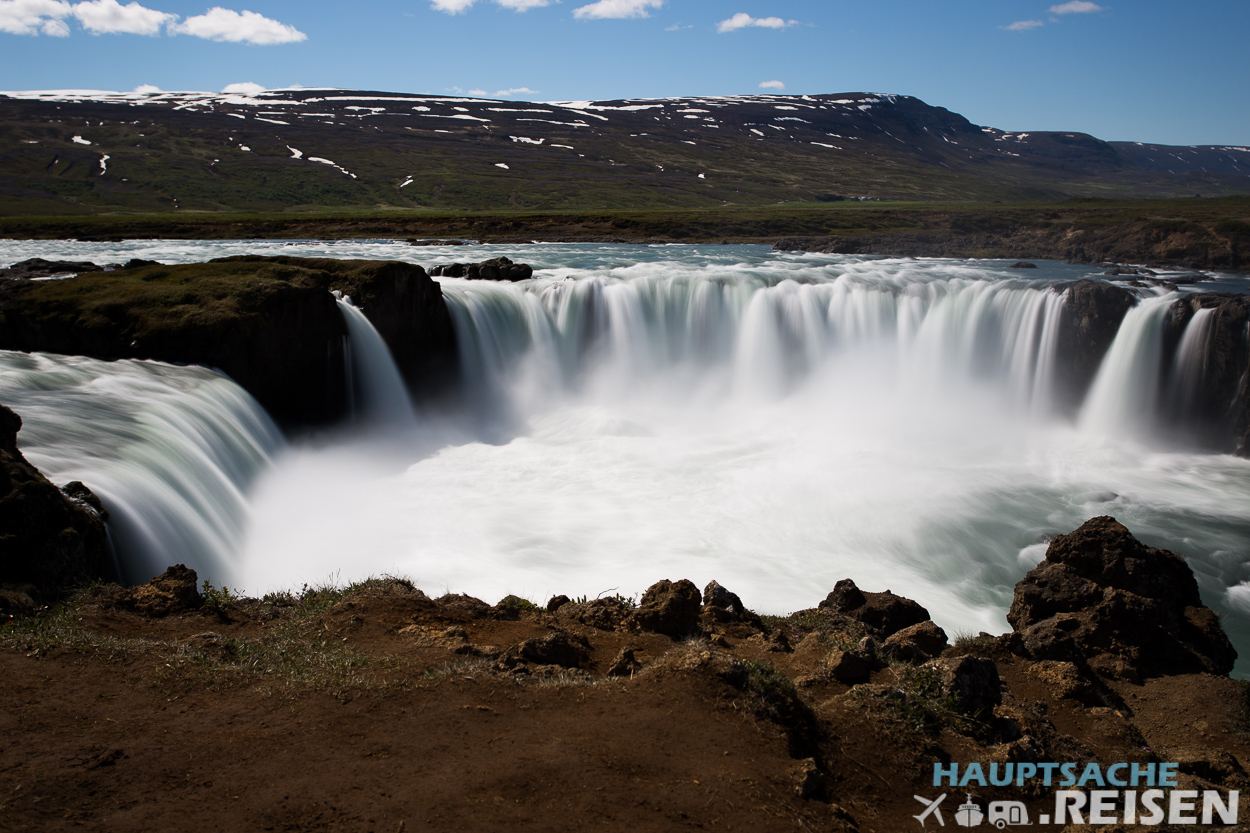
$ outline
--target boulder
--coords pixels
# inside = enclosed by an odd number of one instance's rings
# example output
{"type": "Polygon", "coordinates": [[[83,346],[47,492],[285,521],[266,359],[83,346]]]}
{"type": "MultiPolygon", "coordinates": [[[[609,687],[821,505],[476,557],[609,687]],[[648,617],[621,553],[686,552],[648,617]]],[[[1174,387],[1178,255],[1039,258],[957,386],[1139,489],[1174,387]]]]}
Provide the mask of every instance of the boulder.
{"type": "Polygon", "coordinates": [[[145,584],[126,589],[118,600],[118,604],[150,617],[162,617],[201,608],[204,602],[199,592],[196,571],[178,563],[145,584]]]}
{"type": "Polygon", "coordinates": [[[570,603],[571,599],[565,595],[556,595],[549,600],[546,606],[546,611],[554,613],[562,606],[570,603]]]}
{"type": "Polygon", "coordinates": [[[23,455],[17,445],[17,435],[22,424],[19,415],[0,404],[0,587],[6,586],[15,591],[6,608],[15,611],[25,611],[24,596],[43,602],[51,602],[74,587],[92,579],[110,579],[114,577],[114,568],[105,521],[107,514],[97,497],[82,483],[71,484],[63,491],[47,480],[23,455]]]}
{"type": "Polygon", "coordinates": [[[556,617],[560,622],[568,624],[579,624],[607,631],[615,630],[624,624],[630,614],[630,608],[618,598],[599,598],[582,603],[566,602],[557,605],[555,612],[556,617]]]}
{"type": "Polygon", "coordinates": [[[492,607],[482,600],[465,594],[450,594],[445,594],[434,601],[443,616],[458,616],[465,619],[476,619],[485,618],[491,614],[492,607]]]}
{"type": "Polygon", "coordinates": [[[955,699],[959,710],[974,716],[991,715],[995,706],[1002,703],[1002,685],[995,663],[991,660],[979,657],[964,656],[955,658],[933,660],[923,666],[937,673],[939,684],[947,696],[955,699]]]}
{"type": "Polygon", "coordinates": [[[1023,637],[1023,649],[1031,658],[1083,663],[1098,669],[1123,667],[1118,676],[1140,675],[1149,676],[1203,672],[1225,675],[1230,672],[1237,654],[1220,626],[1217,615],[1202,603],[1193,573],[1182,558],[1168,551],[1144,545],[1111,516],[1093,517],[1074,532],[1052,539],[1045,560],[1019,581],[1007,619],[1023,637]]]}
{"type": "Polygon", "coordinates": [[[684,579],[675,583],[667,580],[662,580],[651,586],[644,594],[638,607],[628,618],[628,624],[639,629],[663,634],[677,639],[697,632],[702,597],[697,588],[692,582],[684,579]]]}
{"type": "Polygon", "coordinates": [[[942,629],[930,620],[901,629],[887,638],[882,646],[882,651],[888,656],[903,661],[920,663],[940,655],[948,646],[947,634],[942,629]]]}
{"type": "Polygon", "coordinates": [[[566,668],[578,668],[589,659],[590,645],[584,637],[558,630],[552,632],[541,638],[534,638],[525,640],[506,651],[502,659],[505,665],[512,666],[522,663],[531,663],[535,665],[554,665],[566,668]]]}
{"type": "Polygon", "coordinates": [[[435,266],[430,269],[430,275],[437,277],[441,276],[477,280],[507,281],[516,282],[532,278],[533,268],[527,264],[515,263],[506,257],[499,257],[474,264],[456,263],[435,266]]]}
{"type": "Polygon", "coordinates": [[[716,581],[712,580],[706,586],[703,592],[702,601],[703,605],[729,610],[738,616],[742,615],[745,609],[738,595],[726,589],[716,581]]]}
{"type": "Polygon", "coordinates": [[[818,607],[842,614],[870,628],[882,637],[888,637],[903,629],[930,620],[929,612],[916,602],[896,595],[888,590],[882,593],[860,591],[851,579],[844,579],[836,584],[834,589],[818,607]]]}

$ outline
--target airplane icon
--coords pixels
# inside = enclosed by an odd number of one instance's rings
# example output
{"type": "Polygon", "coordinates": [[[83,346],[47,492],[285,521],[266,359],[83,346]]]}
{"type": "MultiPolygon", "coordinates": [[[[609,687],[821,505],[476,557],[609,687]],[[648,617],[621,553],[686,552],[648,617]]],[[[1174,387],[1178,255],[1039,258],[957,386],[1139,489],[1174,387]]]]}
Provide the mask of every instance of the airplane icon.
{"type": "Polygon", "coordinates": [[[936,813],[936,818],[940,826],[944,826],[944,820],[939,806],[948,795],[944,793],[931,802],[927,799],[914,794],[913,798],[926,806],[926,808],[921,814],[913,816],[922,826],[922,830],[925,825],[925,821],[930,814],[936,813]]]}

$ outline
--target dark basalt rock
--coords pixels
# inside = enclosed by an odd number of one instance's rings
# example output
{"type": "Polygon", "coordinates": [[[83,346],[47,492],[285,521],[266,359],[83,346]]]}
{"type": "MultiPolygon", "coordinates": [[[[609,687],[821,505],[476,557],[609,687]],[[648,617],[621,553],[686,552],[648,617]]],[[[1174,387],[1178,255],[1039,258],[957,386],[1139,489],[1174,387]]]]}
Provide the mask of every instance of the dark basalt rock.
{"type": "Polygon", "coordinates": [[[544,637],[525,640],[507,651],[501,661],[507,667],[513,667],[521,663],[531,663],[537,665],[554,665],[566,668],[579,668],[589,659],[590,646],[586,638],[561,631],[554,631],[544,637]]]}
{"type": "Polygon", "coordinates": [[[860,590],[851,579],[844,579],[836,584],[834,589],[817,607],[845,615],[867,626],[884,638],[906,628],[930,620],[929,612],[916,602],[896,595],[887,590],[883,593],[866,593],[860,590]]]}
{"type": "Polygon", "coordinates": [[[1250,345],[1245,337],[1250,322],[1250,296],[1228,293],[1196,293],[1179,298],[1171,307],[1164,332],[1164,367],[1171,369],[1179,343],[1195,314],[1202,309],[1212,310],[1209,322],[1201,378],[1190,380],[1164,379],[1165,389],[1180,392],[1165,399],[1166,416],[1175,430],[1182,431],[1201,444],[1220,451],[1231,451],[1242,456],[1250,456],[1250,345]]]}
{"type": "Polygon", "coordinates": [[[664,634],[674,638],[681,638],[697,631],[701,604],[701,594],[692,582],[684,579],[675,583],[664,579],[651,586],[644,594],[638,607],[628,619],[628,623],[643,630],[664,634]]]}
{"type": "Polygon", "coordinates": [[[1017,584],[1008,620],[1023,637],[1023,649],[1032,659],[1070,661],[1123,677],[1203,672],[1225,675],[1230,672],[1237,654],[1220,627],[1217,615],[1202,603],[1193,573],[1183,559],[1171,552],[1143,545],[1111,516],[1093,517],[1074,532],[1054,538],[1044,561],[1017,584]]]}
{"type": "Polygon", "coordinates": [[[940,685],[948,695],[954,697],[961,711],[974,716],[985,716],[992,715],[994,707],[1002,703],[1002,686],[997,667],[993,661],[982,657],[965,656],[955,658],[934,660],[924,666],[938,672],[940,685]]]}
{"type": "Polygon", "coordinates": [[[392,262],[246,256],[173,266],[152,265],[82,275],[70,281],[0,281],[0,348],[93,356],[108,359],[135,358],[204,365],[220,369],[251,393],[279,424],[287,428],[330,423],[346,413],[344,349],[346,328],[330,290],[337,289],[351,295],[385,340],[408,384],[418,392],[435,391],[457,378],[458,356],[450,317],[438,285],[417,265],[392,262]]]}
{"type": "Polygon", "coordinates": [[[532,278],[533,270],[528,264],[515,263],[506,257],[500,257],[473,264],[455,263],[431,267],[430,274],[436,277],[440,276],[480,280],[508,281],[515,282],[532,278]]]}
{"type": "Polygon", "coordinates": [[[943,629],[931,621],[927,621],[901,629],[887,638],[882,646],[882,651],[888,656],[904,662],[921,663],[942,654],[948,646],[948,638],[943,629]]]}
{"type": "Polygon", "coordinates": [[[50,261],[40,258],[34,258],[16,263],[6,269],[0,269],[0,279],[28,279],[68,274],[78,274],[97,271],[102,271],[103,267],[91,262],[55,261],[50,261]]]}
{"type": "Polygon", "coordinates": [[[20,416],[0,404],[0,585],[16,588],[40,601],[51,601],[86,580],[113,578],[113,564],[104,519],[106,515],[97,497],[80,483],[71,484],[68,495],[49,481],[27,461],[17,447],[17,434],[21,426],[20,416]]]}
{"type": "Polygon", "coordinates": [[[713,579],[705,588],[703,592],[702,601],[705,606],[717,607],[731,611],[736,615],[740,616],[746,611],[739,596],[725,588],[713,579]]]}
{"type": "Polygon", "coordinates": [[[1057,334],[1056,361],[1060,394],[1068,406],[1074,409],[1082,402],[1092,383],[1101,362],[1112,343],[1127,312],[1136,302],[1135,296],[1124,288],[1087,279],[1078,281],[1066,288],[1067,295],[1057,334]]]}
{"type": "MultiPolygon", "coordinates": [[[[630,614],[630,609],[624,602],[615,598],[601,598],[582,603],[568,602],[567,597],[565,602],[557,606],[554,611],[557,618],[561,622],[581,624],[601,630],[610,631],[615,630],[623,624],[630,614]]],[[[556,602],[559,597],[551,601],[556,602]]]]}
{"type": "Polygon", "coordinates": [[[198,589],[196,571],[181,564],[170,567],[164,572],[144,584],[124,590],[117,601],[118,605],[151,617],[162,617],[197,609],[203,606],[203,600],[198,589]]]}

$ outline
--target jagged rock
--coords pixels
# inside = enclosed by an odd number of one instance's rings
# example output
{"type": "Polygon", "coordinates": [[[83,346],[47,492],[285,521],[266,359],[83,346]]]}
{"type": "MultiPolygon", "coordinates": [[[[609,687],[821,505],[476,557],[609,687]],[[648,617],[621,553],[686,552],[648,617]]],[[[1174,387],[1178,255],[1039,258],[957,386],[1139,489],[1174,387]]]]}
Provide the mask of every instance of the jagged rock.
{"type": "Polygon", "coordinates": [[[127,589],[118,601],[120,605],[130,608],[146,616],[161,617],[197,609],[203,606],[203,600],[199,592],[196,571],[178,563],[145,584],[127,589]]]}
{"type": "Polygon", "coordinates": [[[1037,269],[1037,264],[1027,261],[1017,261],[1008,265],[1007,268],[1016,269],[1037,269]]]}
{"type": "Polygon", "coordinates": [[[644,594],[637,609],[629,616],[628,623],[643,630],[664,634],[677,639],[697,631],[700,611],[701,595],[693,582],[683,579],[675,583],[664,579],[651,586],[644,594]]]}
{"type": "Polygon", "coordinates": [[[103,267],[91,262],[51,261],[40,258],[31,258],[14,264],[6,269],[0,269],[0,279],[8,278],[13,279],[28,279],[68,274],[79,274],[89,272],[102,271],[103,267]]]}
{"type": "Polygon", "coordinates": [[[1131,670],[1146,676],[1196,672],[1228,674],[1237,654],[1222,630],[1215,614],[1202,604],[1194,575],[1183,559],[1173,553],[1142,544],[1111,516],[1090,519],[1074,532],[1056,537],[1049,546],[1045,560],[1018,583],[1008,618],[1014,629],[1022,633],[1024,650],[1033,658],[1091,663],[1104,656],[1123,661],[1131,670]]]}
{"type": "Polygon", "coordinates": [[[1183,433],[1202,445],[1221,451],[1231,451],[1242,456],[1250,456],[1250,346],[1244,336],[1250,323],[1250,296],[1231,293],[1195,293],[1181,297],[1171,305],[1164,332],[1164,367],[1173,367],[1178,346],[1186,328],[1199,310],[1208,310],[1207,331],[1199,378],[1177,379],[1172,388],[1180,393],[1167,398],[1164,403],[1172,429],[1183,433]]]}
{"type": "Polygon", "coordinates": [[[439,276],[479,280],[508,281],[515,282],[532,278],[533,268],[527,264],[518,264],[505,257],[500,257],[473,264],[455,263],[431,267],[430,276],[439,276]]]}
{"type": "Polygon", "coordinates": [[[1061,395],[1070,407],[1075,408],[1084,398],[1103,358],[1110,347],[1128,310],[1137,302],[1135,296],[1124,288],[1097,281],[1083,279],[1066,288],[1067,295],[1056,335],[1056,351],[1055,358],[1061,395]]]}
{"type": "Polygon", "coordinates": [[[867,681],[871,672],[877,665],[874,658],[869,657],[859,650],[844,651],[840,650],[834,650],[825,661],[824,667],[830,677],[845,684],[855,684],[867,681]]]}
{"type": "Polygon", "coordinates": [[[926,621],[902,629],[887,638],[882,646],[882,652],[891,657],[905,662],[922,663],[933,657],[939,656],[948,646],[947,634],[941,628],[931,621],[926,621]]]}
{"type": "Polygon", "coordinates": [[[702,601],[704,605],[730,610],[736,615],[741,616],[745,609],[738,595],[726,589],[716,581],[712,580],[706,586],[703,592],[702,601]]]}
{"type": "Polygon", "coordinates": [[[69,487],[71,497],[51,483],[23,456],[17,445],[17,436],[22,424],[19,415],[0,404],[0,584],[16,591],[8,607],[12,611],[26,610],[20,595],[32,596],[32,600],[51,601],[76,585],[90,579],[108,579],[113,577],[112,561],[104,519],[106,515],[96,496],[80,483],[69,487]]]}
{"type": "Polygon", "coordinates": [[[630,608],[621,600],[614,598],[601,598],[582,603],[566,602],[558,606],[555,612],[557,619],[563,623],[572,623],[581,624],[601,630],[612,631],[623,625],[630,613],[630,608]]]}
{"type": "Polygon", "coordinates": [[[883,637],[888,637],[903,629],[930,619],[928,611],[916,602],[896,595],[888,590],[882,593],[860,591],[851,579],[844,579],[836,584],[834,589],[818,607],[843,614],[875,630],[883,637]]]}
{"type": "Polygon", "coordinates": [[[569,604],[571,600],[567,595],[556,595],[549,600],[546,606],[547,611],[553,613],[560,609],[563,605],[569,604]]]}
{"type": "Polygon", "coordinates": [[[925,664],[924,668],[931,668],[938,673],[941,686],[948,694],[957,697],[960,710],[972,715],[992,715],[994,707],[1002,703],[1002,687],[997,668],[993,661],[979,657],[965,656],[951,659],[937,659],[925,664]]]}
{"type": "Polygon", "coordinates": [[[613,677],[629,677],[642,668],[642,663],[636,659],[634,650],[629,648],[622,648],[607,669],[606,676],[613,677]]]}
{"type": "Polygon", "coordinates": [[[550,632],[546,637],[528,639],[505,651],[502,661],[509,667],[524,662],[542,666],[556,665],[565,668],[579,668],[589,657],[590,643],[583,637],[558,630],[550,632]]]}

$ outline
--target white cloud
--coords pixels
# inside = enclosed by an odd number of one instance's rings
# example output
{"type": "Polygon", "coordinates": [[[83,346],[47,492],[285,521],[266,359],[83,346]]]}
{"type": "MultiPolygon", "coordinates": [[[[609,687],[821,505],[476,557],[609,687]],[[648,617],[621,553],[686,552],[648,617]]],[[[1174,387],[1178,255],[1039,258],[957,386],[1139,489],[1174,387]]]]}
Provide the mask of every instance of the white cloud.
{"type": "Polygon", "coordinates": [[[794,20],[787,21],[779,17],[753,18],[748,14],[740,12],[727,19],[720,22],[717,27],[718,32],[725,33],[748,27],[779,29],[796,24],[794,20]]]}
{"type": "Polygon", "coordinates": [[[648,9],[657,9],[663,6],[664,0],[597,0],[599,1],[574,9],[573,16],[578,19],[620,19],[649,17],[648,9]]]}
{"type": "Polygon", "coordinates": [[[785,90],[785,84],[778,80],[772,80],[770,81],[766,81],[759,84],[759,88],[764,89],[768,89],[785,90]]]}
{"type": "Polygon", "coordinates": [[[307,36],[294,27],[249,11],[238,12],[214,6],[204,14],[187,18],[183,23],[169,26],[169,32],[187,34],[209,40],[267,45],[304,41],[307,36]]]}
{"type": "Polygon", "coordinates": [[[1044,25],[1043,21],[1037,20],[1022,20],[1000,28],[1010,31],[1025,31],[1037,28],[1044,25]]]}
{"type": "Polygon", "coordinates": [[[221,91],[226,94],[233,94],[254,95],[266,90],[267,88],[259,84],[252,82],[238,82],[226,85],[221,91]]]}
{"type": "Polygon", "coordinates": [[[134,88],[133,92],[138,93],[158,93],[162,92],[161,88],[157,86],[148,84],[143,84],[134,88]]]}
{"type": "Polygon", "coordinates": [[[495,91],[495,97],[504,98],[520,95],[535,95],[538,91],[533,90],[526,87],[512,88],[502,90],[495,91]]]}
{"type": "Polygon", "coordinates": [[[444,12],[450,14],[457,14],[466,10],[474,4],[477,0],[433,0],[431,7],[435,10],[444,12]]]}
{"type": "Polygon", "coordinates": [[[1087,0],[1071,0],[1068,2],[1050,7],[1048,11],[1054,14],[1091,13],[1105,10],[1096,4],[1087,0]]]}
{"type": "Polygon", "coordinates": [[[532,8],[538,8],[550,5],[551,0],[494,0],[498,5],[515,11],[522,12],[532,8]]]}
{"type": "Polygon", "coordinates": [[[94,34],[136,34],[152,36],[159,34],[162,27],[178,19],[176,15],[147,8],[136,2],[131,2],[123,6],[116,0],[89,0],[73,5],[73,14],[86,30],[94,34]]]}
{"type": "MultiPolygon", "coordinates": [[[[488,91],[481,89],[471,89],[467,91],[467,95],[475,97],[485,97],[489,95],[488,91]]],[[[459,92],[459,88],[455,88],[456,91],[459,92]]]]}
{"type": "Polygon", "coordinates": [[[60,19],[73,13],[70,4],[61,0],[0,0],[0,32],[22,35],[37,35],[41,30],[44,34],[63,37],[69,34],[68,26],[60,19]]]}

